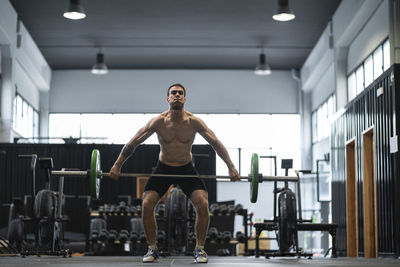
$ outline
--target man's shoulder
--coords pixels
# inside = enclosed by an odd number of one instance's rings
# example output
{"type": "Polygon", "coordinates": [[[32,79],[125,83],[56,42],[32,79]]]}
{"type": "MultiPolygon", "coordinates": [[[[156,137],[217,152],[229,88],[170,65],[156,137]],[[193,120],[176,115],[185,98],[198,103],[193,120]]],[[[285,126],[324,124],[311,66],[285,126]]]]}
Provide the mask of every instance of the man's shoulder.
{"type": "Polygon", "coordinates": [[[168,111],[164,111],[166,112],[163,112],[152,119],[156,122],[160,122],[165,120],[164,119],[168,116],[168,111]]]}
{"type": "Polygon", "coordinates": [[[152,118],[148,123],[149,126],[150,124],[150,127],[157,127],[164,121],[165,115],[166,114],[162,113],[158,115],[157,116],[152,118]]]}
{"type": "Polygon", "coordinates": [[[199,118],[191,113],[192,112],[186,111],[185,110],[187,118],[191,121],[194,122],[199,122],[201,121],[200,118],[199,118]]]}

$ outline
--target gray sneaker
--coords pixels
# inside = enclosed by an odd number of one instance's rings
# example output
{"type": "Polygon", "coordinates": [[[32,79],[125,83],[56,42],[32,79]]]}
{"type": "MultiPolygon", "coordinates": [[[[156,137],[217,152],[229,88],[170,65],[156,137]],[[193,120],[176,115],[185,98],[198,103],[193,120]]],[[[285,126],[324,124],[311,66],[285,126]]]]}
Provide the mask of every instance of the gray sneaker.
{"type": "Polygon", "coordinates": [[[208,261],[208,256],[206,252],[202,249],[198,249],[193,252],[193,255],[196,263],[207,263],[208,261]]]}
{"type": "Polygon", "coordinates": [[[158,250],[153,250],[149,248],[147,253],[144,256],[142,262],[145,263],[149,263],[153,262],[159,258],[159,255],[158,250]]]}

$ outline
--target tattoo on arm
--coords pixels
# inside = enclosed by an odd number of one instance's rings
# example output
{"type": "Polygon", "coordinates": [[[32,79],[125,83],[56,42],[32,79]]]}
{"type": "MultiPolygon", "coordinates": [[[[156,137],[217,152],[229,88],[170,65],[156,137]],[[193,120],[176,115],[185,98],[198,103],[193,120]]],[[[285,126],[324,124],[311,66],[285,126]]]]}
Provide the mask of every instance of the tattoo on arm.
{"type": "Polygon", "coordinates": [[[121,156],[122,154],[126,159],[130,157],[134,151],[136,146],[131,143],[127,143],[123,148],[121,152],[121,156]]]}

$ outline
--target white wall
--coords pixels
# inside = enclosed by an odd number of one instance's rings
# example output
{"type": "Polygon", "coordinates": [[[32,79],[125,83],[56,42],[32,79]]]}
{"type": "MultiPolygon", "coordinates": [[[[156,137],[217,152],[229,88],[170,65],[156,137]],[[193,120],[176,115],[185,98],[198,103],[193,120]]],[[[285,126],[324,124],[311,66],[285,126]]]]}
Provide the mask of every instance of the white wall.
{"type": "Polygon", "coordinates": [[[335,79],[334,64],[332,63],[321,77],[318,82],[315,86],[313,91],[312,92],[312,110],[314,110],[323,102],[333,93],[335,92],[335,79]]]}
{"type": "Polygon", "coordinates": [[[376,47],[386,39],[389,35],[388,4],[384,0],[379,7],[370,18],[356,37],[349,47],[347,65],[347,74],[354,70],[357,66],[363,62],[370,53],[374,51],[376,47]]]}
{"type": "Polygon", "coordinates": [[[51,77],[51,70],[46,61],[22,22],[18,21],[18,16],[9,1],[5,0],[0,0],[0,29],[1,69],[0,98],[0,142],[12,142],[15,135],[18,135],[12,130],[13,108],[13,102],[16,91],[35,108],[39,109],[40,96],[39,91],[49,89],[51,77]]]}
{"type": "Polygon", "coordinates": [[[277,113],[294,114],[298,113],[298,91],[296,82],[291,76],[290,71],[275,71],[269,76],[255,76],[252,71],[219,70],[126,70],[110,71],[108,75],[101,76],[93,75],[87,70],[57,70],[53,72],[49,101],[49,112],[134,112],[143,113],[162,112],[167,108],[166,99],[166,92],[169,85],[178,82],[183,84],[187,89],[187,101],[186,108],[195,113],[277,113]]]}
{"type": "Polygon", "coordinates": [[[17,92],[29,103],[37,110],[39,110],[39,92],[37,88],[26,72],[18,61],[14,61],[13,68],[13,78],[16,89],[17,92]]]}

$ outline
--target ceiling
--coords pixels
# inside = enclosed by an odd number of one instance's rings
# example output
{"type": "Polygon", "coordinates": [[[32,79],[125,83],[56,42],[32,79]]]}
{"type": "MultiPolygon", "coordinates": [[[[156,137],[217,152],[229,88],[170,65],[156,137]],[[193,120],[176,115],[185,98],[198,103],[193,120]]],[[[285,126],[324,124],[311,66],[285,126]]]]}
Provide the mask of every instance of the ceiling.
{"type": "Polygon", "coordinates": [[[300,69],[340,3],[340,0],[292,0],[288,3],[296,16],[295,20],[288,22],[278,22],[271,19],[277,7],[277,0],[103,0],[85,0],[81,1],[87,15],[85,19],[76,21],[65,19],[62,15],[70,0],[10,0],[24,24],[30,33],[52,69],[89,69],[95,62],[96,54],[99,46],[105,56],[105,62],[110,69],[254,69],[262,46],[271,69],[300,69]]]}

